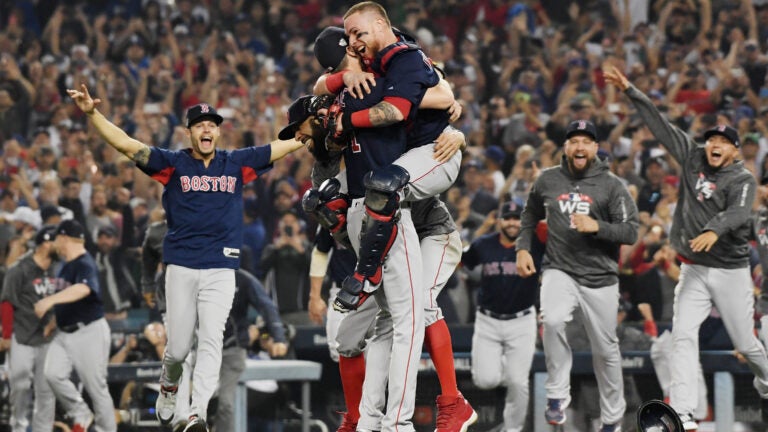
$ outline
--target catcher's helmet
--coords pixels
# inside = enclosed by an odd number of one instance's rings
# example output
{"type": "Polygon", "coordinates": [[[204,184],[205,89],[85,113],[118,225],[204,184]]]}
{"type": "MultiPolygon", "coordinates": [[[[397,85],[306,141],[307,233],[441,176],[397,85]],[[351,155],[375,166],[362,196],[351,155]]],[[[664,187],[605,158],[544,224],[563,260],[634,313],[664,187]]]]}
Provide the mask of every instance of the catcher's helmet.
{"type": "Polygon", "coordinates": [[[683,425],[677,413],[667,404],[659,400],[651,400],[642,404],[637,412],[637,423],[638,431],[647,432],[684,432],[683,425]]]}

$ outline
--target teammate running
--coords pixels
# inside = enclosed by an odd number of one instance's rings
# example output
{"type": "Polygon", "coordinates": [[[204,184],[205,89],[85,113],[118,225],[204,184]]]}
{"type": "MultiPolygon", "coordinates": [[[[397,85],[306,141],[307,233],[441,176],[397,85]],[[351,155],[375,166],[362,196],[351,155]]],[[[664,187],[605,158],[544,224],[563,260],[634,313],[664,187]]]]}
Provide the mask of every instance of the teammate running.
{"type": "Polygon", "coordinates": [[[96,108],[101,100],[92,98],[84,84],[80,90],[66,90],[106,142],[134,161],[141,170],[164,185],[163,201],[168,223],[168,235],[164,238],[163,259],[166,264],[166,315],[167,341],[161,377],[161,390],[156,405],[157,418],[165,425],[173,421],[178,381],[181,376],[184,361],[192,346],[195,332],[198,338],[196,361],[194,369],[191,411],[185,431],[208,431],[205,419],[208,403],[218,384],[225,322],[232,304],[235,287],[235,271],[239,266],[242,237],[242,194],[243,186],[271,168],[272,162],[303,146],[295,140],[275,141],[268,145],[228,151],[216,149],[221,136],[220,125],[223,119],[212,106],[202,103],[188,109],[186,125],[191,147],[177,152],[148,146],[132,138],[102,115],[96,108]]]}
{"type": "Polygon", "coordinates": [[[626,93],[653,134],[681,166],[680,187],[670,238],[682,264],[679,282],[675,290],[670,404],[681,417],[685,430],[694,430],[698,427],[692,415],[697,401],[697,369],[693,366],[698,362],[699,350],[698,337],[701,324],[710,313],[713,303],[721,316],[735,349],[743,355],[755,376],[753,384],[762,399],[762,407],[768,407],[768,360],[765,349],[753,332],[754,299],[749,264],[750,217],[756,190],[756,180],[739,159],[740,142],[737,131],[728,125],[717,125],[704,133],[705,145],[701,147],[682,131],[668,122],[649,99],[633,85],[616,67],[604,72],[606,81],[626,93]]]}
{"type": "Polygon", "coordinates": [[[49,431],[53,429],[55,413],[55,397],[44,375],[44,367],[46,355],[55,325],[51,312],[40,318],[35,315],[34,304],[44,297],[55,293],[55,281],[52,265],[55,254],[52,244],[56,234],[56,226],[48,225],[40,229],[36,235],[34,251],[27,253],[9,268],[3,280],[2,303],[2,325],[3,339],[10,341],[9,373],[11,412],[11,426],[13,432],[25,432],[29,425],[29,401],[34,389],[34,404],[32,422],[32,432],[49,431]]]}
{"type": "MultiPolygon", "coordinates": [[[[516,242],[520,229],[520,220],[523,204],[512,200],[502,204],[497,221],[497,232],[485,235],[475,239],[462,255],[461,262],[469,270],[481,266],[481,276],[471,353],[473,382],[481,389],[492,389],[501,385],[507,388],[506,398],[503,413],[503,430],[507,432],[521,432],[525,423],[529,398],[529,376],[536,346],[537,326],[535,304],[538,298],[538,277],[521,278],[516,271],[516,242]]],[[[535,248],[532,254],[539,269],[544,246],[534,238],[535,248]]]]}
{"type": "Polygon", "coordinates": [[[637,208],[626,188],[617,177],[610,172],[608,164],[597,157],[598,145],[595,125],[586,120],[577,120],[568,125],[561,165],[544,170],[533,185],[523,213],[520,235],[517,241],[517,269],[522,278],[531,276],[537,272],[531,255],[532,241],[538,222],[546,217],[548,229],[546,248],[547,262],[544,266],[541,289],[541,310],[544,330],[543,341],[548,377],[545,385],[548,399],[545,417],[550,424],[559,425],[566,422],[565,408],[570,404],[570,370],[573,356],[565,334],[566,323],[572,320],[574,309],[580,308],[592,347],[594,369],[600,395],[602,432],[616,432],[620,429],[626,406],[624,395],[620,353],[616,331],[619,294],[618,285],[618,259],[620,244],[632,244],[636,241],[638,221],[637,208]]]}

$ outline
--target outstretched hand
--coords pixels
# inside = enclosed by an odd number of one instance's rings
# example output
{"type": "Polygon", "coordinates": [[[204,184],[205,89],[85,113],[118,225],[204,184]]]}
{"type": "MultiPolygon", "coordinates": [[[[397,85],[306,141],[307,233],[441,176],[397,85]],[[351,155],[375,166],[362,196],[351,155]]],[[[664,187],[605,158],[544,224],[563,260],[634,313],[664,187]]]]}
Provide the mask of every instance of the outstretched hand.
{"type": "Polygon", "coordinates": [[[613,66],[608,70],[603,71],[604,78],[606,82],[615,86],[621,90],[621,91],[625,91],[630,86],[630,82],[627,78],[619,69],[613,66]]]}
{"type": "Polygon", "coordinates": [[[85,84],[81,84],[80,90],[70,89],[66,90],[69,95],[80,109],[87,114],[92,114],[97,105],[101,104],[101,99],[93,99],[90,94],[85,84]]]}

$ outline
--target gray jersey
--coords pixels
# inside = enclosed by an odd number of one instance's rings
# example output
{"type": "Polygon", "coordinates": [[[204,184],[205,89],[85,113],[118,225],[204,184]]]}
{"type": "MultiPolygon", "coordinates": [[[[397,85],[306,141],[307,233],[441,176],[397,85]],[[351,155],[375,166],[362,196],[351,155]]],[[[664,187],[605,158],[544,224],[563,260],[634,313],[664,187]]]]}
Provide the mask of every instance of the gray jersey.
{"type": "Polygon", "coordinates": [[[675,211],[670,237],[673,246],[681,256],[697,264],[709,267],[732,269],[749,266],[749,247],[751,210],[756,191],[756,180],[740,161],[715,171],[708,166],[704,148],[698,145],[686,134],[663,118],[651,101],[633,85],[626,92],[650,130],[681,166],[681,171],[678,204],[675,211]],[[718,235],[718,239],[709,252],[693,253],[688,242],[706,231],[712,231],[718,235]]]}
{"type": "Polygon", "coordinates": [[[638,216],[637,208],[627,189],[617,176],[611,173],[607,164],[597,158],[582,179],[570,175],[564,156],[561,165],[544,170],[534,183],[521,218],[521,230],[517,242],[518,250],[531,250],[531,242],[538,222],[545,217],[548,225],[548,238],[546,244],[546,257],[542,267],[561,270],[582,285],[593,288],[609,286],[618,283],[618,266],[619,248],[621,244],[633,244],[637,239],[638,216]],[[587,214],[599,223],[599,231],[594,234],[578,233],[571,225],[572,214],[587,214]]]}
{"type": "Polygon", "coordinates": [[[51,269],[44,270],[37,265],[32,256],[32,252],[28,252],[8,269],[3,283],[2,300],[10,302],[14,309],[14,333],[17,341],[23,345],[38,346],[51,340],[43,336],[43,330],[46,323],[50,320],[53,308],[41,319],[37,318],[34,311],[34,304],[42,298],[55,293],[55,278],[51,269]]]}
{"type": "Polygon", "coordinates": [[[423,200],[414,202],[411,204],[411,217],[420,241],[424,238],[441,234],[448,234],[456,230],[456,225],[444,203],[434,196],[423,200]]]}

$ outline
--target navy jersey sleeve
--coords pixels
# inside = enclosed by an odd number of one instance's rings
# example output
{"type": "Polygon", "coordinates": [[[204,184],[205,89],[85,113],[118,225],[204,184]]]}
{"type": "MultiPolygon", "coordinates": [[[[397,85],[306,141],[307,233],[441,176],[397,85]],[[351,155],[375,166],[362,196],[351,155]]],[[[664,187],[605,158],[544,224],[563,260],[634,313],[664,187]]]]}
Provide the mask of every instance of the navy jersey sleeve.
{"type": "Polygon", "coordinates": [[[412,103],[412,107],[409,118],[413,118],[427,89],[437,84],[439,78],[431,62],[421,50],[410,50],[395,56],[388,65],[383,90],[383,97],[396,97],[405,99],[412,103]]]}
{"type": "Polygon", "coordinates": [[[317,249],[321,252],[326,254],[330,252],[334,245],[334,241],[331,235],[329,230],[325,228],[320,228],[317,235],[315,240],[317,249]]]}
{"type": "Polygon", "coordinates": [[[249,147],[232,151],[231,156],[232,160],[242,167],[243,181],[244,185],[254,180],[260,175],[270,170],[273,165],[270,161],[271,155],[271,145],[266,145],[255,147],[249,147]]]}
{"type": "Polygon", "coordinates": [[[87,285],[91,291],[99,295],[101,294],[100,290],[97,267],[93,261],[83,260],[74,269],[73,285],[80,283],[87,285]]]}
{"type": "Polygon", "coordinates": [[[285,328],[283,322],[281,321],[277,307],[267,293],[264,287],[255,277],[250,274],[243,272],[245,284],[240,288],[245,290],[249,304],[255,308],[263,318],[269,332],[275,342],[286,342],[285,328]]]}
{"type": "Polygon", "coordinates": [[[149,160],[146,166],[138,166],[138,168],[151,177],[164,185],[168,183],[175,169],[175,162],[179,154],[179,151],[171,151],[155,147],[150,147],[150,155],[149,160]]]}
{"type": "Polygon", "coordinates": [[[474,242],[463,251],[461,261],[462,265],[471,271],[479,262],[479,257],[477,251],[477,244],[478,243],[474,242]]]}

